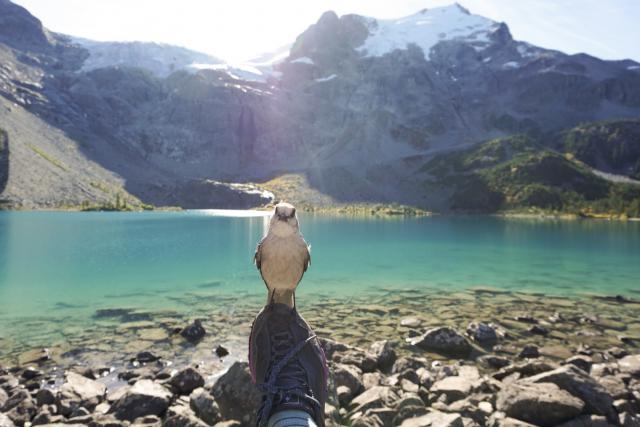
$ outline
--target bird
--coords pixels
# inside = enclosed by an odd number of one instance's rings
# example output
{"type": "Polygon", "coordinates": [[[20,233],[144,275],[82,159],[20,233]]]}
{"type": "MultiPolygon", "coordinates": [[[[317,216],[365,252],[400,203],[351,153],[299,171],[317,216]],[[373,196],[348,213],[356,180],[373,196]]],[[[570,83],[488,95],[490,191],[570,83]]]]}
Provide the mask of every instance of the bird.
{"type": "Polygon", "coordinates": [[[295,308],[295,291],[303,276],[310,264],[310,248],[300,231],[298,218],[296,214],[296,208],[291,204],[284,202],[279,202],[275,207],[272,215],[267,233],[258,244],[254,256],[254,262],[268,290],[267,304],[274,303],[281,303],[295,308]]]}

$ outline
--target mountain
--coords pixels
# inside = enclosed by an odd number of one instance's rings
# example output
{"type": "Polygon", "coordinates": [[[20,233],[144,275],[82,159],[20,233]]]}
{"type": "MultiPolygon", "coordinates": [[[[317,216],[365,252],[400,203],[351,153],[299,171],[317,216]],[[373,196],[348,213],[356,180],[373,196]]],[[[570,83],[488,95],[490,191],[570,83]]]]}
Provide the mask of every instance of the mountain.
{"type": "Polygon", "coordinates": [[[72,38],[73,41],[87,50],[89,55],[82,65],[81,71],[89,71],[101,68],[121,66],[145,69],[160,77],[165,77],[175,71],[182,70],[196,69],[198,66],[222,64],[223,61],[210,55],[171,45],[146,42],[100,42],[79,38],[72,38]]]}
{"type": "MultiPolygon", "coordinates": [[[[584,54],[568,55],[514,40],[507,26],[472,14],[458,5],[429,9],[398,20],[378,20],[361,16],[326,13],[296,39],[290,48],[245,65],[213,64],[196,71],[184,69],[185,60],[167,76],[144,61],[93,68],[90,50],[64,36],[50,33],[25,10],[5,0],[0,0],[0,21],[11,15],[11,27],[0,24],[0,103],[0,127],[8,131],[9,171],[4,197],[10,206],[46,206],[98,201],[98,196],[112,197],[115,190],[102,195],[93,187],[77,184],[99,178],[140,203],[202,207],[237,206],[234,197],[220,197],[222,189],[239,195],[245,205],[268,200],[267,193],[259,193],[281,177],[294,176],[324,203],[400,203],[443,212],[453,210],[492,211],[522,207],[502,202],[512,196],[505,192],[486,207],[459,205],[453,196],[458,190],[447,177],[434,174],[434,166],[495,140],[509,140],[520,134],[531,151],[563,156],[571,152],[582,165],[580,171],[616,186],[634,185],[638,156],[635,118],[640,117],[640,65],[632,61],[604,61],[584,54]],[[65,193],[57,186],[36,191],[22,183],[42,168],[56,173],[46,179],[65,183],[65,193]],[[74,178],[26,146],[32,129],[41,127],[36,148],[79,174],[74,178]],[[584,141],[579,130],[589,128],[600,142],[584,141]],[[621,141],[626,151],[618,152],[606,146],[610,140],[621,141]],[[30,165],[39,162],[38,168],[15,170],[12,163],[30,165]],[[268,183],[249,188],[232,183],[268,183]]],[[[163,58],[161,69],[170,70],[172,47],[162,54],[148,53],[148,57],[163,58]]],[[[540,160],[554,170],[555,160],[540,160]]],[[[454,171],[466,176],[470,170],[454,171]]]]}

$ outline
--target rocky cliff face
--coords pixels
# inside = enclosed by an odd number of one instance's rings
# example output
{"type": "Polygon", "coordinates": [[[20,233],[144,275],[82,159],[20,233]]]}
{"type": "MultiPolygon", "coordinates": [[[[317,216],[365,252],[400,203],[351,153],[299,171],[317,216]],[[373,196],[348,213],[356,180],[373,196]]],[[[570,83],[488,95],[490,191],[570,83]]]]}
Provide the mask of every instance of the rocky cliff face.
{"type": "MultiPolygon", "coordinates": [[[[261,78],[243,79],[228,68],[209,69],[196,72],[176,71],[166,77],[141,63],[124,62],[118,66],[96,66],[87,50],[58,35],[51,35],[25,10],[3,0],[0,7],[17,16],[20,37],[0,27],[0,50],[5,60],[0,71],[0,95],[72,138],[82,156],[123,180],[128,191],[143,200],[159,204],[169,203],[157,188],[190,188],[188,182],[265,180],[286,172],[304,173],[315,189],[343,201],[401,202],[438,210],[449,208],[448,199],[424,188],[422,179],[415,176],[433,155],[471,146],[493,138],[522,133],[537,137],[585,122],[613,118],[637,117],[640,112],[640,67],[632,61],[604,61],[585,55],[567,55],[513,40],[506,25],[473,15],[457,5],[425,11],[400,20],[384,21],[353,15],[338,16],[329,11],[296,39],[287,58],[261,69],[261,78]]],[[[171,203],[183,204],[181,194],[172,194],[171,203]]]]}

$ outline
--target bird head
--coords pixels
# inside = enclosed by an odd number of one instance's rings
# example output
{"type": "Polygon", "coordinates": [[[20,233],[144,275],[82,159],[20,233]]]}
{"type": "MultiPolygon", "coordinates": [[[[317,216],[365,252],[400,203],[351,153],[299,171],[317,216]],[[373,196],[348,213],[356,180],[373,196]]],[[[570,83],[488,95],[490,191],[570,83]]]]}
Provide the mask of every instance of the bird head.
{"type": "Polygon", "coordinates": [[[285,202],[280,202],[275,207],[270,223],[270,230],[279,235],[285,235],[297,232],[299,231],[299,225],[296,213],[296,208],[292,205],[285,202]]]}

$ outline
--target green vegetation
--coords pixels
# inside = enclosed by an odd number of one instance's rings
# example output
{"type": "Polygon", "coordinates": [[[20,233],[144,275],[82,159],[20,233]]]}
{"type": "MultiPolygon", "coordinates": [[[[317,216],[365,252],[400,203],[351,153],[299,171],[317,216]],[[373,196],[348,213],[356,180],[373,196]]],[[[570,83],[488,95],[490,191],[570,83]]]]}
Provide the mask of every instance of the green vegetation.
{"type": "Polygon", "coordinates": [[[560,134],[552,143],[553,148],[561,152],[570,153],[583,162],[598,168],[604,167],[618,174],[626,175],[634,179],[640,180],[640,119],[615,121],[598,122],[581,125],[560,134]]]}
{"type": "Polygon", "coordinates": [[[127,211],[150,210],[154,210],[153,206],[142,203],[138,203],[134,204],[124,196],[117,193],[114,200],[101,203],[91,203],[88,201],[83,201],[80,207],[80,211],[127,211]]]}
{"type": "Polygon", "coordinates": [[[66,165],[65,165],[54,157],[45,152],[39,148],[29,144],[26,145],[35,153],[55,166],[66,172],[70,171],[69,170],[66,165]]]}
{"type": "Polygon", "coordinates": [[[590,168],[572,155],[564,155],[543,146],[531,138],[522,135],[489,141],[464,151],[437,156],[424,166],[423,170],[435,177],[437,186],[453,189],[450,200],[452,210],[482,213],[506,211],[569,214],[585,216],[607,216],[640,217],[640,185],[610,182],[594,174],[590,168]]]}

